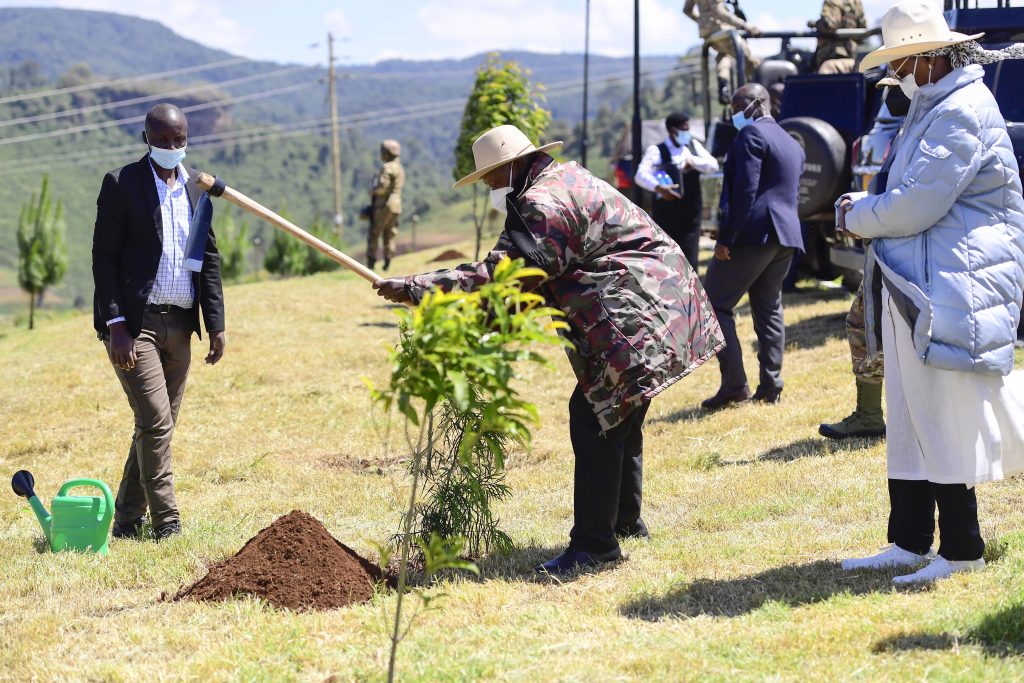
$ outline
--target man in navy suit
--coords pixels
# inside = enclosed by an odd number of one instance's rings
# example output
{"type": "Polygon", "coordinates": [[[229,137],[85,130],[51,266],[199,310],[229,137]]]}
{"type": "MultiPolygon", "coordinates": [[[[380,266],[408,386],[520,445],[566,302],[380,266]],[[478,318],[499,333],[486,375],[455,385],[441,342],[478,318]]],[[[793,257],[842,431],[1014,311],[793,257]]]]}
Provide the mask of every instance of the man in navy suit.
{"type": "Polygon", "coordinates": [[[781,375],[784,340],[782,285],[796,249],[804,251],[797,209],[800,177],[805,157],[802,147],[771,117],[769,92],[760,84],[752,83],[738,89],[732,97],[733,122],[739,131],[726,157],[723,189],[720,203],[722,214],[714,256],[705,275],[704,286],[723,330],[727,347],[717,355],[722,378],[719,391],[701,404],[708,410],[751,399],[772,403],[778,402],[783,386],[781,375]],[[743,365],[741,346],[736,334],[734,308],[745,293],[749,294],[750,307],[759,348],[760,379],[758,389],[751,395],[743,365]]]}

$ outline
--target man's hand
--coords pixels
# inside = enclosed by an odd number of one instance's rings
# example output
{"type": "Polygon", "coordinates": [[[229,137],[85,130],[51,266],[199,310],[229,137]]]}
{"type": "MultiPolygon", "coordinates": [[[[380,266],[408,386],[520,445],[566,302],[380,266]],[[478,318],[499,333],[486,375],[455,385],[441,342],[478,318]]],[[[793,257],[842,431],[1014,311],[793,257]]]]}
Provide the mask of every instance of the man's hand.
{"type": "Polygon", "coordinates": [[[378,295],[394,303],[403,304],[411,302],[411,298],[406,288],[406,283],[404,278],[391,278],[379,280],[371,285],[377,291],[378,295]]]}
{"type": "Polygon", "coordinates": [[[208,364],[214,365],[223,357],[226,345],[226,332],[223,331],[209,333],[210,341],[210,350],[204,361],[208,364]]]}
{"type": "Polygon", "coordinates": [[[721,261],[726,261],[731,260],[730,250],[728,246],[723,244],[716,244],[714,252],[714,259],[721,261]]]}
{"type": "Polygon", "coordinates": [[[667,186],[659,185],[655,187],[655,192],[662,200],[673,201],[682,199],[682,195],[675,190],[667,186]]]}
{"type": "Polygon", "coordinates": [[[839,227],[841,231],[846,233],[855,238],[860,239],[860,236],[853,233],[848,230],[846,224],[846,214],[850,212],[854,207],[854,203],[847,197],[842,199],[839,206],[838,213],[839,227]]]}
{"type": "Polygon", "coordinates": [[[759,28],[755,26],[751,26],[748,30],[749,35],[752,37],[756,37],[761,36],[762,32],[759,28]]]}
{"type": "Polygon", "coordinates": [[[109,355],[112,362],[117,368],[128,371],[134,369],[137,358],[135,348],[135,341],[128,332],[126,323],[122,321],[111,324],[108,328],[110,339],[109,355]]]}

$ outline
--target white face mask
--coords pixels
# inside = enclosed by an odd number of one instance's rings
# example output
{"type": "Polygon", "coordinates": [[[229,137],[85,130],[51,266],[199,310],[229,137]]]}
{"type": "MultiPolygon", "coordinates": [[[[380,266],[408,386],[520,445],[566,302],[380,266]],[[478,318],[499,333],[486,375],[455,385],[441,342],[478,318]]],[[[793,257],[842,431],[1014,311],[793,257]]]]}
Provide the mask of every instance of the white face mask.
{"type": "MultiPolygon", "coordinates": [[[[914,68],[912,72],[900,79],[900,88],[908,99],[912,99],[915,93],[919,91],[921,87],[917,84],[915,76],[919,57],[915,57],[914,68]]],[[[929,74],[928,85],[930,85],[932,79],[931,75],[934,64],[929,65],[929,74]]],[[[908,57],[904,64],[910,58],[908,57]]]]}
{"type": "Polygon", "coordinates": [[[490,193],[490,199],[494,209],[503,214],[507,214],[507,208],[506,197],[513,191],[512,182],[512,165],[510,165],[509,185],[505,187],[491,190],[490,193]]]}
{"type": "Polygon", "coordinates": [[[172,170],[183,161],[186,155],[186,148],[184,147],[177,149],[166,149],[149,146],[149,154],[152,160],[160,167],[167,170],[172,170]]]}
{"type": "Polygon", "coordinates": [[[910,73],[901,79],[899,86],[908,99],[912,99],[914,95],[920,88],[916,82],[914,74],[910,73]]]}

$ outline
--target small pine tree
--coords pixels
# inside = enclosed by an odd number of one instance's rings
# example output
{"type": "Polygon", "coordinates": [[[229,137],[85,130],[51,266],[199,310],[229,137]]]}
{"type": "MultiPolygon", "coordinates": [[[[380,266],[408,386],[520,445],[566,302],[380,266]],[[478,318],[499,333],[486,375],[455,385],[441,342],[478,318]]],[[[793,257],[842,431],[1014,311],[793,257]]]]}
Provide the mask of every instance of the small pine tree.
{"type": "Polygon", "coordinates": [[[54,207],[50,196],[48,176],[44,174],[39,195],[33,194],[29,202],[23,206],[20,214],[17,237],[18,251],[18,280],[21,287],[29,296],[29,329],[34,329],[34,315],[37,304],[41,304],[45,289],[60,283],[67,270],[67,250],[64,237],[65,229],[63,205],[59,200],[54,207]]]}
{"type": "MultiPolygon", "coordinates": [[[[472,143],[489,129],[502,125],[515,125],[536,145],[551,121],[551,113],[540,106],[543,96],[529,84],[528,72],[515,61],[500,61],[499,53],[492,53],[477,70],[474,86],[467,101],[456,146],[454,176],[456,180],[475,171],[472,143]]],[[[485,196],[479,184],[473,184],[473,214],[476,242],[476,260],[480,258],[483,228],[486,216],[491,207],[488,201],[479,201],[485,196]]]]}

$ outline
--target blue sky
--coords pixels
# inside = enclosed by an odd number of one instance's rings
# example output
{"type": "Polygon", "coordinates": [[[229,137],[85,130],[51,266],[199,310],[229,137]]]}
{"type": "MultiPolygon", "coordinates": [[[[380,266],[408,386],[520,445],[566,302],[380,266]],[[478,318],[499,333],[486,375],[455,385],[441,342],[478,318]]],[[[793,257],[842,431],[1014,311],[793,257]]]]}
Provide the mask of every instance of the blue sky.
{"type": "MultiPolygon", "coordinates": [[[[114,11],[157,20],[183,35],[206,45],[248,57],[283,62],[326,63],[325,33],[332,31],[339,40],[335,49],[341,63],[367,63],[389,58],[427,59],[465,56],[493,49],[524,49],[551,52],[582,52],[584,0],[289,0],[120,0],[47,0],[0,2],[0,6],[31,5],[114,11]]],[[[648,54],[677,54],[697,41],[696,26],[680,12],[685,0],[641,0],[641,52],[648,54]]],[[[591,0],[591,45],[594,53],[622,56],[632,52],[632,2],[628,0],[591,0]]],[[[820,11],[821,0],[741,0],[741,6],[762,30],[797,29],[820,11]]],[[[894,0],[865,0],[865,8],[874,24],[894,0]]],[[[759,52],[771,51],[766,45],[759,52]]]]}

